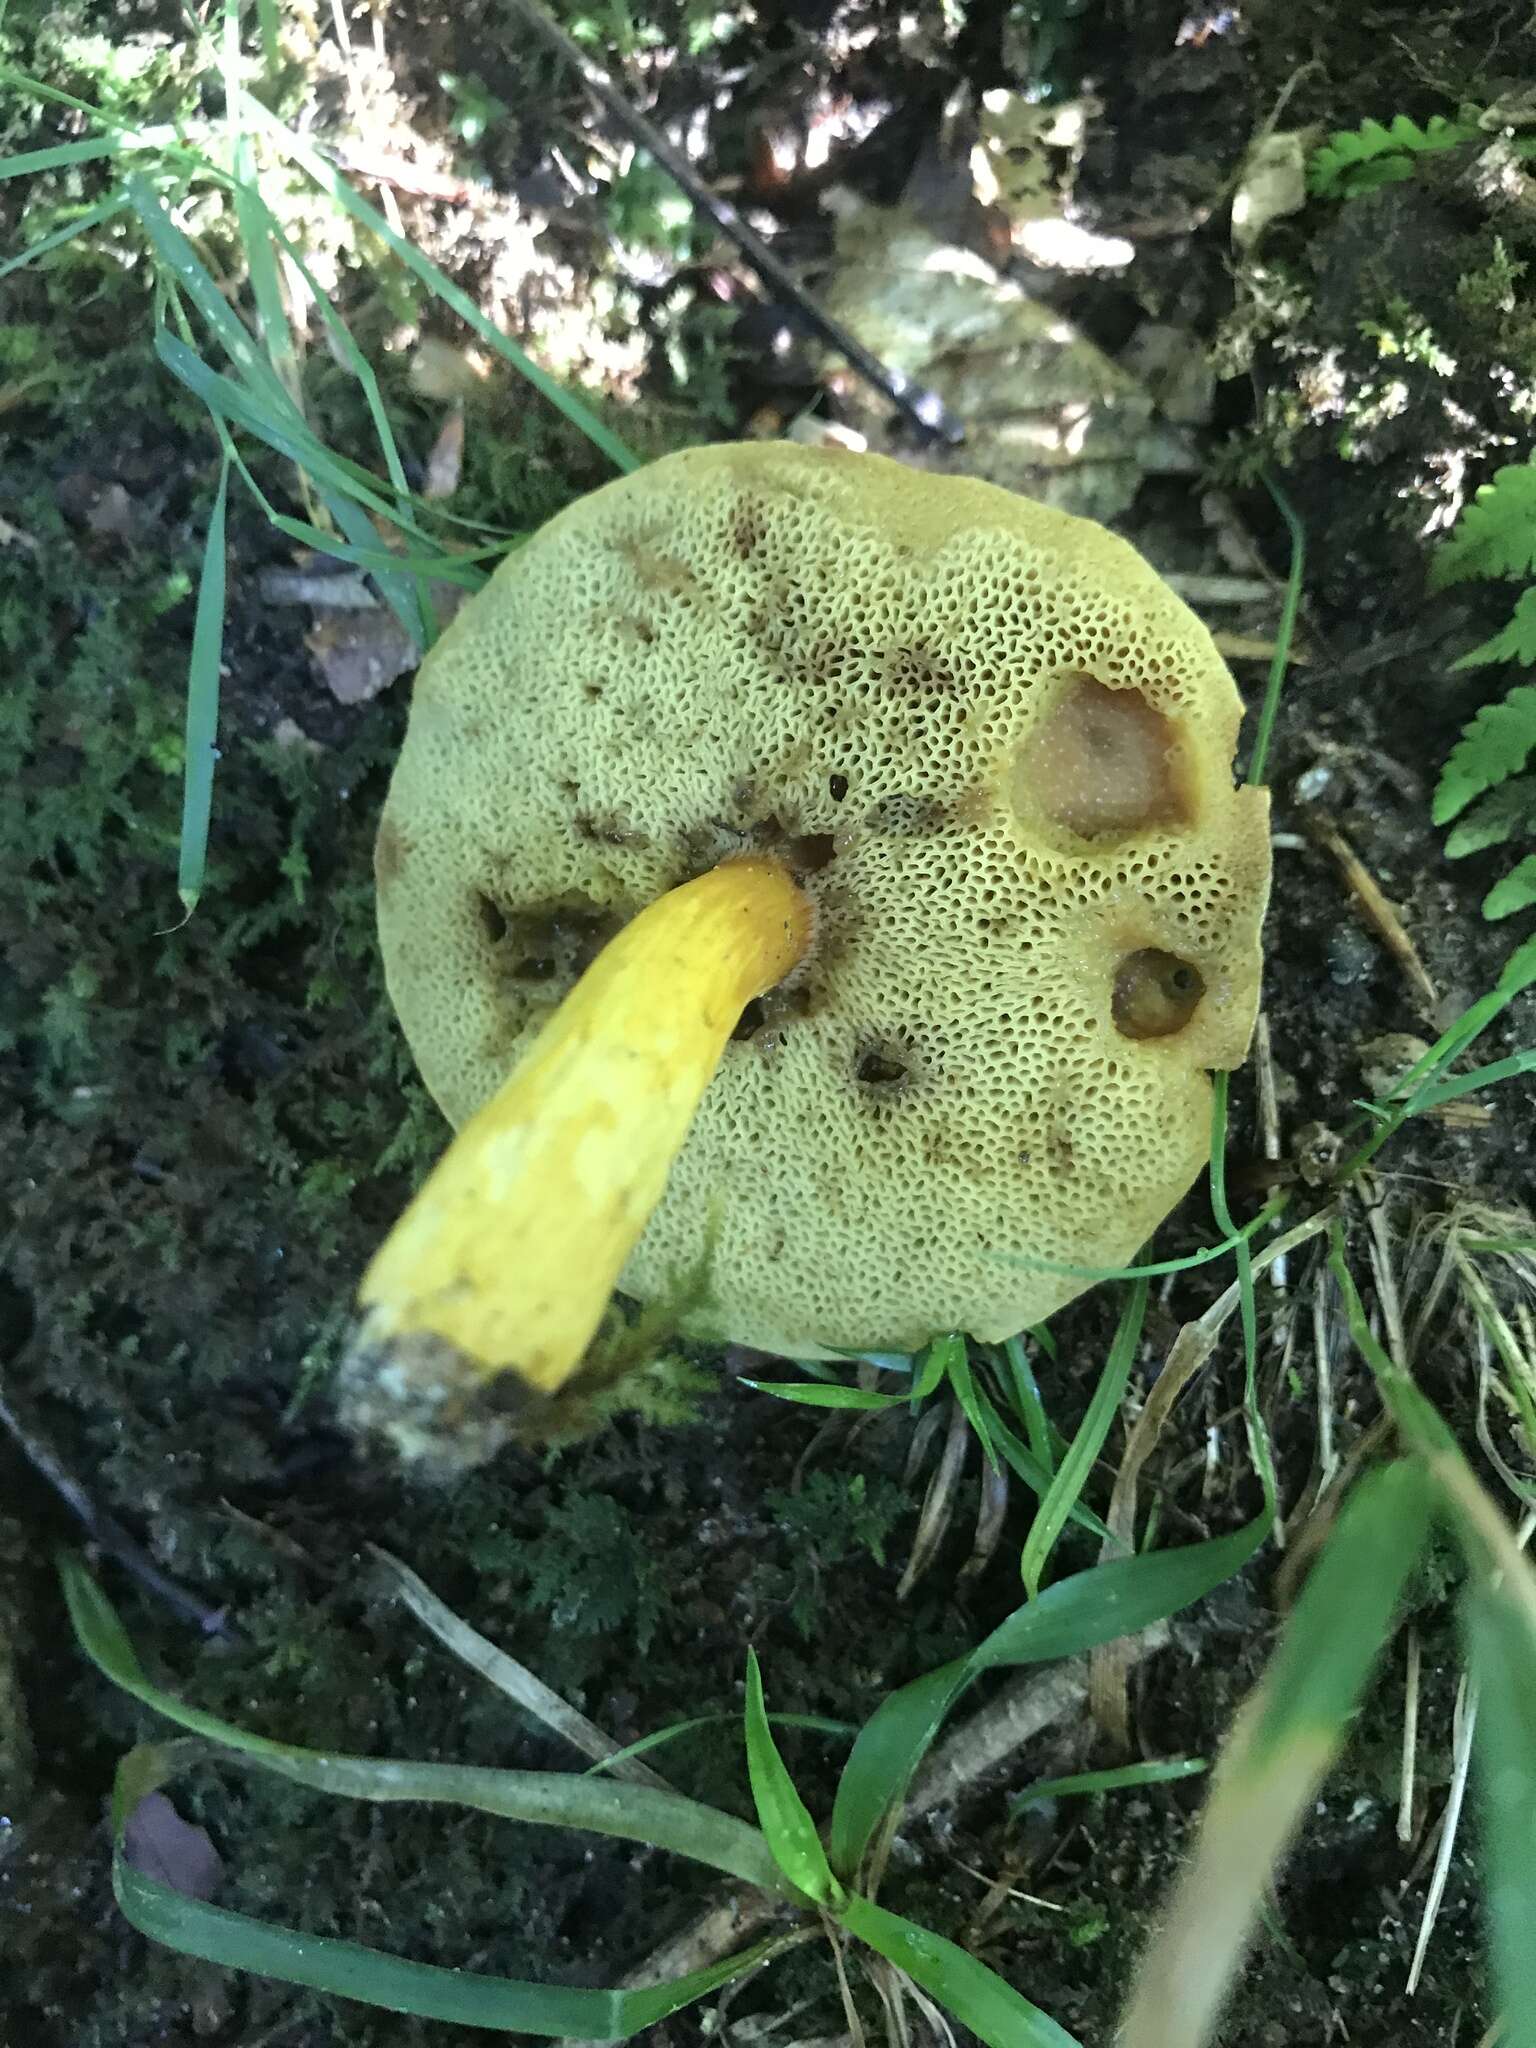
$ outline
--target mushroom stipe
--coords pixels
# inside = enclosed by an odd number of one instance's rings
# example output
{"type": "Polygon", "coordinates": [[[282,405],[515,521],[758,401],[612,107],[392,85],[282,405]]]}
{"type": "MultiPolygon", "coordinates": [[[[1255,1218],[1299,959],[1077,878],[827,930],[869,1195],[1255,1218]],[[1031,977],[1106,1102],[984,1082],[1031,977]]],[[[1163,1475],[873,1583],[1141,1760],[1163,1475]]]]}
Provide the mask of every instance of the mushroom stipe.
{"type": "Polygon", "coordinates": [[[461,613],[423,665],[378,841],[379,916],[388,987],[426,1082],[460,1135],[370,1266],[343,1384],[349,1417],[413,1454],[470,1462],[573,1381],[613,1288],[654,1304],[709,1250],[705,1296],[682,1318],[688,1333],[806,1357],[914,1349],[942,1330],[996,1340],[1050,1314],[1085,1285],[1042,1264],[1114,1268],[1130,1258],[1195,1179],[1206,1154],[1211,1070],[1242,1061],[1256,1014],[1269,869],[1267,797],[1231,780],[1242,701],[1205,628],[1129,546],[1100,528],[970,479],[926,475],[877,457],[773,444],[709,447],[669,457],[576,503],[517,552],[461,613]],[[527,938],[567,930],[616,934],[596,954],[527,938]],[[489,1395],[499,1421],[478,1435],[471,1419],[489,1395]]]}
{"type": "Polygon", "coordinates": [[[744,856],[670,892],[640,912],[591,964],[499,1091],[472,1118],[397,1223],[365,1274],[357,1297],[363,1317],[347,1375],[354,1415],[370,1414],[405,1453],[444,1460],[449,1440],[478,1444],[484,1387],[505,1375],[533,1398],[555,1394],[577,1371],[743,1008],[783,979],[803,956],[811,936],[811,905],[781,863],[744,856]]]}

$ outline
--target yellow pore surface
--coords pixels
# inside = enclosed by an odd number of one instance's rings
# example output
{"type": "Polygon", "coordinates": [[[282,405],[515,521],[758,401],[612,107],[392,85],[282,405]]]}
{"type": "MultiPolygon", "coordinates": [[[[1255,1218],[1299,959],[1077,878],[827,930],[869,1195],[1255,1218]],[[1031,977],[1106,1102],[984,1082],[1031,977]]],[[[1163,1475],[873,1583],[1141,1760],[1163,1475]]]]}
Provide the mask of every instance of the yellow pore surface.
{"type": "Polygon", "coordinates": [[[744,1005],[788,974],[805,950],[810,928],[809,903],[780,864],[748,857],[727,863],[648,906],[607,946],[544,1028],[512,1075],[466,1125],[371,1263],[358,1294],[372,1343],[420,1333],[447,1341],[467,1367],[488,1377],[510,1368],[526,1384],[551,1393],[571,1377],[593,1335],[635,1241],[661,1195],[669,1168],[744,1005]]]}
{"type": "MultiPolygon", "coordinates": [[[[1126,1262],[1192,1183],[1206,1154],[1211,1070],[1242,1060],[1256,1012],[1269,863],[1266,798],[1232,783],[1241,700],[1204,627],[1130,547],[1100,528],[973,480],[930,476],[879,458],[776,444],[688,450],[577,502],[511,557],[424,663],[378,842],[380,925],[389,989],[428,1087],[456,1124],[487,1103],[599,948],[665,892],[735,853],[778,853],[796,873],[815,910],[811,948],[785,984],[743,1014],[621,1285],[643,1299],[669,1295],[711,1246],[711,1304],[694,1329],[800,1355],[870,1346],[908,1349],[951,1327],[993,1340],[1048,1314],[1087,1284],[1031,1260],[1104,1268],[1126,1262]]],[[[659,965],[650,992],[663,1015],[680,984],[659,965]]]]}

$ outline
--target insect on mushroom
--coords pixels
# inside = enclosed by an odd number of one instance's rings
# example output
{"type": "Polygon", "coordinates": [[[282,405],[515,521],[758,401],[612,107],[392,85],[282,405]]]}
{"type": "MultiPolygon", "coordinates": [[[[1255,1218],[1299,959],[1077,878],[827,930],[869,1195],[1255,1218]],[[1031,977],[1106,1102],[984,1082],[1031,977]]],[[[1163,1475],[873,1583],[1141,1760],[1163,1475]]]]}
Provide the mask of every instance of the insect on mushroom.
{"type": "Polygon", "coordinates": [[[377,842],[379,924],[389,991],[426,1084],[459,1134],[367,1269],[342,1389],[351,1419],[413,1453],[470,1462],[575,1378],[613,1290],[656,1301],[709,1250],[706,1293],[684,1320],[691,1333],[800,1357],[914,1349],[944,1330],[995,1341],[1049,1315],[1088,1284],[1056,1269],[1124,1264],[1194,1182],[1209,1143],[1210,1070],[1240,1063],[1256,1017],[1269,867],[1267,796],[1231,779],[1242,701],[1206,630],[1131,547],[1102,529],[974,480],[923,474],[879,457],[782,445],[724,445],[675,454],[572,505],[506,562],[423,663],[377,842]]]}

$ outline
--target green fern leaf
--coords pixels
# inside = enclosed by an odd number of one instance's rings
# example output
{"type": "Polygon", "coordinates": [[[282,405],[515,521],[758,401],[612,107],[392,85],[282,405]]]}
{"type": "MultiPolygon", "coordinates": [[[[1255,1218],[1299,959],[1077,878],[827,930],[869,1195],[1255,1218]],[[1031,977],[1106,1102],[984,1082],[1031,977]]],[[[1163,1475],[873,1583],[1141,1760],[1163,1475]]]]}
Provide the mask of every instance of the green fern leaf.
{"type": "Polygon", "coordinates": [[[1536,904],[1536,855],[1530,855],[1523,860],[1489,892],[1482,907],[1484,917],[1491,920],[1503,918],[1536,904]]]}
{"type": "Polygon", "coordinates": [[[1473,125],[1436,115],[1423,128],[1405,115],[1397,115],[1387,126],[1373,119],[1364,120],[1357,129],[1338,131],[1313,153],[1308,166],[1308,186],[1316,197],[1348,198],[1412,176],[1416,157],[1455,146],[1479,133],[1473,125]]]}
{"type": "Polygon", "coordinates": [[[1484,707],[1468,726],[1447,761],[1434,795],[1433,822],[1444,825],[1458,816],[1475,798],[1503,783],[1523,768],[1536,745],[1536,686],[1517,685],[1502,702],[1484,707]]]}
{"type": "Polygon", "coordinates": [[[1445,851],[1449,858],[1459,859],[1507,842],[1511,838],[1536,832],[1536,775],[1519,775],[1476,800],[1455,825],[1446,840],[1445,851]]]}
{"type": "Polygon", "coordinates": [[[1495,577],[1524,577],[1536,572],[1536,461],[1502,468],[1463,511],[1451,535],[1437,553],[1431,565],[1430,583],[1435,588],[1462,581],[1495,577]]]}
{"type": "Polygon", "coordinates": [[[1460,657],[1452,666],[1457,670],[1499,663],[1518,662],[1526,666],[1536,663],[1536,585],[1522,593],[1510,622],[1501,631],[1460,657]]]}

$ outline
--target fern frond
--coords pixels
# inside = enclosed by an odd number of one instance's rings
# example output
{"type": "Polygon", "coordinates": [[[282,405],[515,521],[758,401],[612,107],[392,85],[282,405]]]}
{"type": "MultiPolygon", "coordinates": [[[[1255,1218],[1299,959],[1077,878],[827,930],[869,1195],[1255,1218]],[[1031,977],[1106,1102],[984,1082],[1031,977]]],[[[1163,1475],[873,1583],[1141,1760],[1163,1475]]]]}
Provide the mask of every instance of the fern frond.
{"type": "Polygon", "coordinates": [[[1536,854],[1525,858],[1490,890],[1482,906],[1483,916],[1490,920],[1501,919],[1536,904],[1536,854]]]}
{"type": "Polygon", "coordinates": [[[1457,669],[1511,662],[1529,666],[1536,662],[1536,585],[1522,593],[1511,619],[1501,631],[1460,657],[1452,666],[1457,669]]]}
{"type": "Polygon", "coordinates": [[[1479,578],[1529,576],[1536,571],[1536,461],[1502,468],[1462,512],[1456,526],[1431,563],[1430,580],[1432,588],[1479,578]]]}
{"type": "Polygon", "coordinates": [[[1312,154],[1308,167],[1308,186],[1314,196],[1347,198],[1411,176],[1417,156],[1446,149],[1475,137],[1478,131],[1472,124],[1436,115],[1423,127],[1400,113],[1388,125],[1368,118],[1357,129],[1337,131],[1312,154]]]}
{"type": "Polygon", "coordinates": [[[1536,834],[1536,774],[1517,775],[1473,802],[1459,819],[1446,839],[1446,856],[1456,860],[1508,842],[1511,838],[1536,834]]]}
{"type": "Polygon", "coordinates": [[[1434,795],[1433,817],[1436,824],[1444,824],[1457,817],[1474,799],[1504,783],[1524,767],[1536,745],[1536,686],[1518,685],[1501,702],[1483,707],[1466,729],[1448,759],[1434,795]]]}

